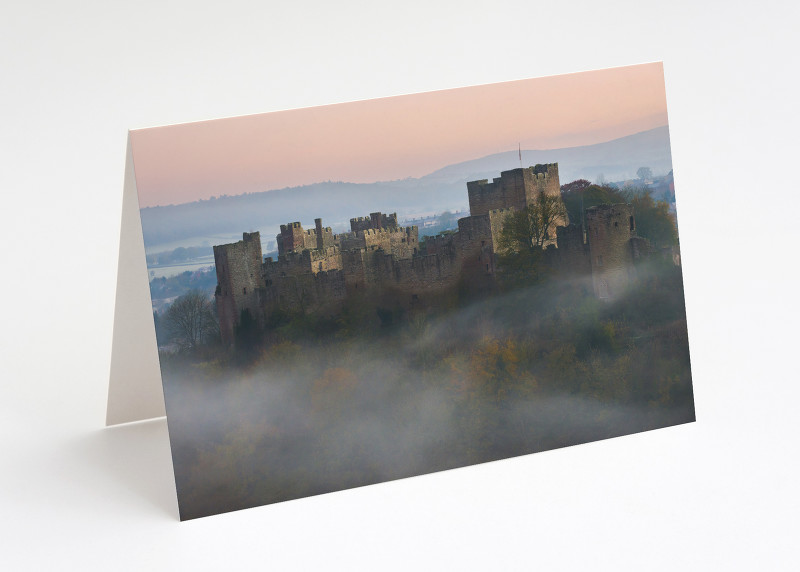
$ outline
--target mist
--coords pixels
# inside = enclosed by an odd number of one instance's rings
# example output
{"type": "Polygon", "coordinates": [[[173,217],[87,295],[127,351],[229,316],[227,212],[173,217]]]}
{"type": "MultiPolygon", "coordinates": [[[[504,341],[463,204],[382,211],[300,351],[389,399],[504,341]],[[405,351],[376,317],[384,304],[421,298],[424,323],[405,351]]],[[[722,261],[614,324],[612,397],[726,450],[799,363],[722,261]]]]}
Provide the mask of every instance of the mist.
{"type": "Polygon", "coordinates": [[[194,362],[177,358],[161,360],[181,516],[185,519],[282,501],[562,447],[693,421],[694,415],[682,293],[666,276],[656,275],[663,287],[642,291],[646,304],[634,293],[615,304],[600,303],[585,294],[590,285],[583,280],[565,281],[472,302],[459,309],[404,315],[393,328],[367,328],[359,334],[286,337],[266,346],[245,366],[222,362],[194,362]],[[635,315],[639,306],[645,307],[640,320],[635,315]],[[649,311],[656,302],[661,313],[649,311]]]}

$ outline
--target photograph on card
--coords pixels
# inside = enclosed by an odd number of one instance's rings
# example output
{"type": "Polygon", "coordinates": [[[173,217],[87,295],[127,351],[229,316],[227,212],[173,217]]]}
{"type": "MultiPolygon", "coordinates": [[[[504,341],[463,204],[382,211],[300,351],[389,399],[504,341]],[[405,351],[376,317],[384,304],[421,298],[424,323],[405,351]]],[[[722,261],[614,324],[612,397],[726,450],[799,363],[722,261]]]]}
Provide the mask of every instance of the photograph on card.
{"type": "Polygon", "coordinates": [[[451,469],[695,421],[663,66],[654,63],[131,131],[131,140],[155,327],[181,519],[194,518],[451,469]]]}

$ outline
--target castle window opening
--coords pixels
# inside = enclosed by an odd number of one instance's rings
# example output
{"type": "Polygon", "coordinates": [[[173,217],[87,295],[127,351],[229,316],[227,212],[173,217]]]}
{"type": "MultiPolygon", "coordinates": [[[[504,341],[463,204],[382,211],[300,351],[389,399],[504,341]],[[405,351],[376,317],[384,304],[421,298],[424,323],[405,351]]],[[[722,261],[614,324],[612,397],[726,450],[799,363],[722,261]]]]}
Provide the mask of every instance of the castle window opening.
{"type": "Polygon", "coordinates": [[[616,229],[619,225],[617,221],[614,222],[614,226],[616,229]]]}
{"type": "Polygon", "coordinates": [[[630,230],[633,231],[634,229],[634,217],[632,216],[629,217],[630,230]]]}
{"type": "Polygon", "coordinates": [[[488,273],[489,269],[489,264],[484,265],[486,266],[486,270],[488,273]]]}
{"type": "Polygon", "coordinates": [[[603,266],[603,257],[601,256],[597,256],[596,262],[597,264],[597,266],[603,266]]]}
{"type": "Polygon", "coordinates": [[[245,294],[247,294],[247,290],[245,286],[243,289],[243,294],[247,295],[245,294]]]}

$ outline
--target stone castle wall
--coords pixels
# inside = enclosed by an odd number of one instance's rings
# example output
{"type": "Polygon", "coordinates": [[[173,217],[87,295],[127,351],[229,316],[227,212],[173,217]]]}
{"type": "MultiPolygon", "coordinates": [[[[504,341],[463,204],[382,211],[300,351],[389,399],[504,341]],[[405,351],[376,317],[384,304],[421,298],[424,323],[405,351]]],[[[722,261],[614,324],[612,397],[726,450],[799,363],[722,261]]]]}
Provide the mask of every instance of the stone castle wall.
{"type": "Polygon", "coordinates": [[[262,277],[266,280],[277,280],[283,277],[317,273],[332,270],[340,270],[342,266],[338,247],[330,246],[319,250],[311,250],[295,251],[279,256],[276,261],[269,257],[264,261],[261,269],[262,277]]]}
{"type": "Polygon", "coordinates": [[[520,210],[525,208],[526,204],[525,197],[524,182],[521,170],[502,172],[501,177],[495,178],[491,183],[484,179],[467,183],[470,212],[472,216],[486,215],[491,210],[496,210],[510,207],[520,210]]]}
{"type": "Polygon", "coordinates": [[[425,244],[424,254],[429,255],[436,255],[453,254],[456,247],[454,243],[456,237],[456,233],[447,233],[434,236],[430,236],[425,239],[424,246],[425,244]]]}
{"type": "Polygon", "coordinates": [[[335,236],[336,243],[342,251],[357,249],[362,249],[366,247],[366,244],[363,233],[353,232],[348,232],[346,233],[341,233],[335,236]]]}
{"type": "Polygon", "coordinates": [[[357,234],[363,237],[364,244],[363,248],[370,250],[379,248],[392,255],[399,258],[408,258],[418,253],[419,244],[418,241],[418,229],[415,225],[411,227],[399,227],[392,229],[368,229],[357,234]]]}
{"type": "Polygon", "coordinates": [[[588,246],[585,242],[583,228],[580,224],[570,224],[567,226],[559,226],[556,230],[557,237],[556,242],[558,255],[555,260],[555,264],[560,271],[572,275],[588,274],[591,270],[591,265],[588,246]]]}
{"type": "Polygon", "coordinates": [[[342,269],[347,291],[355,293],[361,292],[365,292],[367,288],[366,266],[368,256],[365,250],[361,249],[353,249],[349,250],[342,250],[340,254],[342,262],[342,269]]]}
{"type": "Polygon", "coordinates": [[[406,296],[406,303],[417,302],[420,298],[432,293],[438,293],[454,286],[460,277],[462,268],[460,259],[454,251],[448,254],[418,256],[404,259],[395,259],[390,256],[385,256],[382,261],[384,267],[381,275],[387,277],[392,276],[388,285],[406,296]]]}
{"type": "Polygon", "coordinates": [[[302,313],[315,312],[335,307],[337,303],[345,298],[346,289],[343,270],[331,270],[314,273],[300,273],[284,276],[278,280],[267,281],[263,296],[263,304],[265,312],[265,318],[267,322],[272,312],[280,309],[297,311],[302,313]]]}

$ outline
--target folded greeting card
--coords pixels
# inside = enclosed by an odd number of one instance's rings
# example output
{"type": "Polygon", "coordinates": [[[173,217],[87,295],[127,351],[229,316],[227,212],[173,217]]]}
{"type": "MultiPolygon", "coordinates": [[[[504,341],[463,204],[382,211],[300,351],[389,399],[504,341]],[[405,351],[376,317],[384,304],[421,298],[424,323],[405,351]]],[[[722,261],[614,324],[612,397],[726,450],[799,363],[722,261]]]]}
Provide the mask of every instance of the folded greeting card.
{"type": "Polygon", "coordinates": [[[693,421],[694,411],[662,64],[658,63],[132,131],[129,137],[108,424],[167,414],[181,519],[188,519],[464,466],[693,421]]]}

